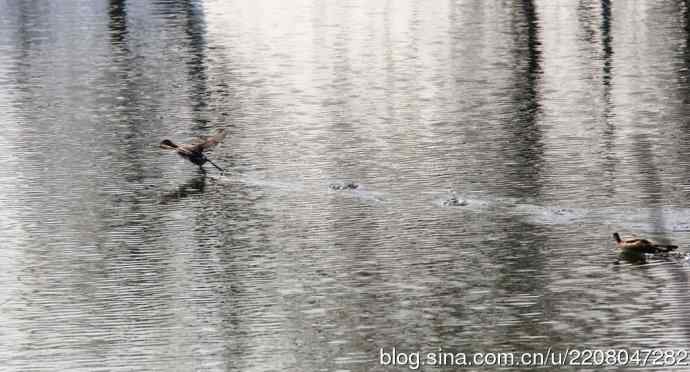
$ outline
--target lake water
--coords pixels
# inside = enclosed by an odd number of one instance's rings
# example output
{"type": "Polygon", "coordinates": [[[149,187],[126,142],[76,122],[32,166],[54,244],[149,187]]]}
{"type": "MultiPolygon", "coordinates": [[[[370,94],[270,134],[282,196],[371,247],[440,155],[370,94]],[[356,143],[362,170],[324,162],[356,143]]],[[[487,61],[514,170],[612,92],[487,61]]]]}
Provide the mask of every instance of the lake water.
{"type": "MultiPolygon", "coordinates": [[[[578,349],[619,350],[688,348],[690,337],[690,270],[685,254],[690,246],[690,12],[685,1],[338,1],[0,1],[0,369],[9,371],[212,370],[235,371],[364,371],[413,370],[413,364],[386,366],[386,352],[540,352],[578,349]],[[183,142],[225,127],[229,137],[208,156],[227,171],[222,174],[209,165],[206,177],[193,165],[157,147],[162,138],[183,142]],[[680,253],[639,262],[618,257],[611,233],[673,241],[680,253]]],[[[459,370],[447,363],[440,368],[418,365],[419,370],[459,370]]]]}

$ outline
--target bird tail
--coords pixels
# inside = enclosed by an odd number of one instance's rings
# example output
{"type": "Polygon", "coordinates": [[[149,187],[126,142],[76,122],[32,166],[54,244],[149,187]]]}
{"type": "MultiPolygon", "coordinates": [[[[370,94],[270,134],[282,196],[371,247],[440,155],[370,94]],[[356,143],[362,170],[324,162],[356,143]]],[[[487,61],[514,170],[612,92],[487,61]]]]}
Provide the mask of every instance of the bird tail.
{"type": "Polygon", "coordinates": [[[660,251],[663,252],[669,252],[674,250],[678,248],[678,246],[674,245],[655,245],[655,248],[660,251]]]}

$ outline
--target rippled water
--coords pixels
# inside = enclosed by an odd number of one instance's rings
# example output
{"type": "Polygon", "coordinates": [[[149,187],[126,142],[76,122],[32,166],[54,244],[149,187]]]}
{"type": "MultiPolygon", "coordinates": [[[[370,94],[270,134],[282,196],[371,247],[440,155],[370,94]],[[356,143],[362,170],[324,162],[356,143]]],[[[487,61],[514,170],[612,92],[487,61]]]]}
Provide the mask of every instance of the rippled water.
{"type": "Polygon", "coordinates": [[[690,13],[685,2],[534,1],[251,1],[53,2],[0,0],[0,285],[0,357],[4,370],[85,370],[373,371],[395,369],[379,365],[380,348],[427,352],[563,351],[569,348],[688,348],[690,335],[687,251],[690,245],[690,13]],[[229,138],[208,156],[227,170],[223,175],[208,165],[208,175],[156,146],[164,137],[183,142],[224,126],[229,138]],[[611,236],[613,231],[669,240],[680,246],[678,255],[651,258],[643,264],[618,258],[611,236]]]}

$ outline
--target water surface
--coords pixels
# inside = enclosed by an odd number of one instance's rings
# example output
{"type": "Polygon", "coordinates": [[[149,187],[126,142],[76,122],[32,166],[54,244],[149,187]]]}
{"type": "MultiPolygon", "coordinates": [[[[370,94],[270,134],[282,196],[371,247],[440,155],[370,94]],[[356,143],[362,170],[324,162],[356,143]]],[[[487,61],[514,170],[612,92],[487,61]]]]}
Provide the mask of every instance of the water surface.
{"type": "Polygon", "coordinates": [[[372,371],[393,369],[379,365],[379,350],[479,352],[564,350],[575,348],[687,348],[690,339],[688,265],[683,255],[652,259],[641,265],[618,258],[610,234],[615,231],[674,241],[684,253],[690,243],[689,13],[685,2],[533,1],[504,2],[456,1],[425,3],[414,1],[182,1],[34,2],[0,0],[0,225],[0,359],[7,370],[85,370],[372,371]],[[206,178],[192,165],[156,147],[163,137],[183,142],[224,126],[230,136],[208,156],[228,170],[222,175],[210,166],[206,178]],[[462,204],[449,206],[452,189],[462,204]],[[351,181],[358,188],[336,190],[351,181]]]}

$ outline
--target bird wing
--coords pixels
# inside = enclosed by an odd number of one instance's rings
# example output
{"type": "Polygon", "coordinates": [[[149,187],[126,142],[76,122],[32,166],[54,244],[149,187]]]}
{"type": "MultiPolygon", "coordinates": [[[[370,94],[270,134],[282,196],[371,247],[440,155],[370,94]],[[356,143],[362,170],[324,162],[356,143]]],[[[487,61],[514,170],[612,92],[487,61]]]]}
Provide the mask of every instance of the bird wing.
{"type": "Polygon", "coordinates": [[[182,152],[202,152],[207,149],[209,149],[219,144],[225,137],[226,133],[224,127],[216,130],[215,134],[212,136],[200,136],[192,140],[190,144],[178,145],[185,148],[182,152]]]}
{"type": "Polygon", "coordinates": [[[216,133],[212,136],[208,137],[202,137],[193,142],[194,145],[200,145],[202,149],[206,150],[215,146],[222,142],[226,135],[226,132],[224,128],[216,129],[216,133]]]}
{"type": "Polygon", "coordinates": [[[630,245],[631,246],[636,245],[640,245],[640,246],[649,244],[649,241],[648,241],[644,239],[624,239],[622,243],[626,245],[630,245]]]}
{"type": "Polygon", "coordinates": [[[182,144],[177,146],[177,151],[180,153],[188,155],[191,155],[196,152],[199,152],[199,148],[202,144],[182,144]]]}
{"type": "Polygon", "coordinates": [[[203,144],[208,140],[209,136],[200,136],[191,140],[191,145],[199,145],[203,144]]]}

